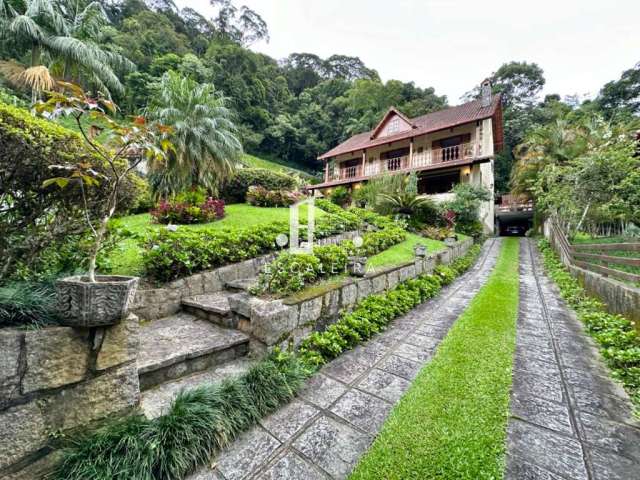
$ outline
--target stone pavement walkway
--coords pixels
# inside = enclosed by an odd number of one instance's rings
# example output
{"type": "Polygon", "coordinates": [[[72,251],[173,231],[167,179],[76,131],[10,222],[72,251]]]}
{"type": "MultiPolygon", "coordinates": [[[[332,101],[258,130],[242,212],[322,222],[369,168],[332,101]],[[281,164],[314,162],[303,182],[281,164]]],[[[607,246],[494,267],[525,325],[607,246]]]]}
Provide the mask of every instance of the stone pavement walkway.
{"type": "Polygon", "coordinates": [[[496,262],[501,243],[500,239],[491,239],[485,243],[479,262],[470,270],[442,291],[440,295],[393,322],[389,329],[368,342],[334,360],[308,381],[298,398],[261,422],[261,424],[242,436],[214,459],[211,466],[202,469],[190,476],[189,480],[293,479],[315,480],[344,479],[368,448],[394,405],[408,388],[420,369],[431,360],[436,348],[452,325],[486,281],[496,262]]]}
{"type": "Polygon", "coordinates": [[[539,255],[532,239],[522,239],[520,255],[520,302],[511,401],[511,416],[508,427],[506,480],[584,480],[640,480],[640,425],[632,416],[630,401],[622,388],[611,380],[594,343],[583,330],[582,324],[564,304],[554,284],[543,272],[539,255]]]}

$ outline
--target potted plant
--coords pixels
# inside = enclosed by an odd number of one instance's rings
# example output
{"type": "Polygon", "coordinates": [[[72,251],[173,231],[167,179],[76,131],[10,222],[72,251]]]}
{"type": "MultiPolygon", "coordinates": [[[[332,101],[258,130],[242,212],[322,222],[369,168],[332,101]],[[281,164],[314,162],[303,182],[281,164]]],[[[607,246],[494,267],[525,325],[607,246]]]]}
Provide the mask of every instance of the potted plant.
{"type": "Polygon", "coordinates": [[[37,105],[37,111],[48,116],[69,115],[73,117],[85,142],[103,168],[83,161],[77,164],[55,165],[56,170],[67,172],[68,176],[51,178],[42,183],[44,188],[55,184],[60,188],[66,188],[71,185],[77,186],[81,192],[85,207],[84,215],[92,238],[89,246],[87,274],[74,276],[58,280],[56,285],[57,297],[57,306],[62,322],[70,326],[87,327],[103,326],[118,323],[125,315],[134,296],[138,281],[137,277],[109,275],[96,275],[96,261],[106,236],[109,221],[116,211],[120,190],[127,177],[143,160],[160,160],[171,146],[169,142],[161,137],[168,130],[164,126],[155,124],[149,125],[143,117],[135,117],[130,125],[119,124],[107,115],[106,110],[115,114],[116,104],[101,96],[91,97],[76,84],[65,82],[57,82],[63,89],[59,92],[50,92],[48,101],[37,105]],[[100,215],[98,219],[92,219],[87,206],[87,189],[99,186],[107,193],[101,201],[100,215]],[[96,134],[105,130],[107,141],[100,143],[95,138],[96,134]],[[89,120],[91,124],[87,129],[85,119],[89,120]]]}
{"type": "Polygon", "coordinates": [[[456,243],[457,239],[454,228],[455,228],[455,224],[456,214],[454,210],[448,209],[443,213],[442,217],[446,223],[448,235],[444,240],[444,242],[447,246],[451,246],[456,243]]]}

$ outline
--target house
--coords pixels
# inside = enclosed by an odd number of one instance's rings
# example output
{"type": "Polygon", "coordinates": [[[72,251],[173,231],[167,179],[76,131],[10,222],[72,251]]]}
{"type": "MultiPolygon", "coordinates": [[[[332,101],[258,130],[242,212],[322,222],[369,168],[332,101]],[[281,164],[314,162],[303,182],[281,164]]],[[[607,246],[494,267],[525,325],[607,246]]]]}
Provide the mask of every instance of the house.
{"type": "MultiPolygon", "coordinates": [[[[395,108],[390,108],[373,130],[355,135],[317,158],[324,163],[324,179],[322,183],[310,186],[309,189],[326,194],[334,187],[341,185],[353,189],[375,176],[386,173],[417,172],[419,193],[433,196],[434,200],[441,201],[452,197],[451,188],[458,183],[465,182],[484,186],[494,194],[494,157],[503,147],[503,125],[500,95],[492,95],[489,81],[482,83],[480,98],[460,105],[413,118],[408,118],[395,108]]],[[[494,203],[492,198],[481,207],[480,218],[487,233],[494,232],[494,203]]]]}

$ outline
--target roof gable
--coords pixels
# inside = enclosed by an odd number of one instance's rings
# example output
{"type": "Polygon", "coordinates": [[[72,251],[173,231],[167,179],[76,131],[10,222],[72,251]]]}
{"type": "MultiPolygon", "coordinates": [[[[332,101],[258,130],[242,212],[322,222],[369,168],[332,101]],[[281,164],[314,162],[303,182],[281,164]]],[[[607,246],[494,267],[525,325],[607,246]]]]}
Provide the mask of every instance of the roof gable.
{"type": "Polygon", "coordinates": [[[401,113],[395,107],[391,107],[385,114],[381,120],[371,133],[370,137],[371,139],[393,135],[402,132],[410,130],[417,127],[411,122],[411,120],[401,113]]]}
{"type": "Polygon", "coordinates": [[[410,120],[393,108],[388,111],[375,129],[355,135],[318,157],[319,159],[323,159],[380,145],[445,129],[499,115],[501,98],[499,94],[493,96],[491,104],[483,107],[481,100],[474,100],[461,105],[451,107],[414,118],[410,120]],[[405,119],[413,128],[390,134],[386,136],[377,135],[390,115],[395,113],[405,119]]]}

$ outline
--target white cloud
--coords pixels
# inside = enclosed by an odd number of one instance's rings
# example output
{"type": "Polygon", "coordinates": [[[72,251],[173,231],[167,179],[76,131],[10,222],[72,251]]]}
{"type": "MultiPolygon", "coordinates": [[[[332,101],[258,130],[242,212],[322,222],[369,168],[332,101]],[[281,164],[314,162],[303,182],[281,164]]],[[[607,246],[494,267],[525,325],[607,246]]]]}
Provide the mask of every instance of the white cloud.
{"type": "MultiPolygon", "coordinates": [[[[359,56],[369,67],[377,69],[384,81],[391,78],[414,82],[420,87],[434,86],[438,94],[447,94],[451,103],[457,103],[460,97],[503,63],[512,60],[536,62],[544,69],[547,82],[544,93],[575,94],[595,94],[603,84],[620,76],[621,72],[640,61],[640,2],[632,0],[540,0],[534,3],[520,0],[400,0],[392,1],[370,0],[237,0],[238,5],[245,4],[259,13],[268,24],[272,41],[251,47],[279,59],[293,52],[310,52],[325,57],[335,53],[359,56]]],[[[176,0],[179,7],[189,6],[207,15],[214,14],[208,0],[176,0]]]]}

